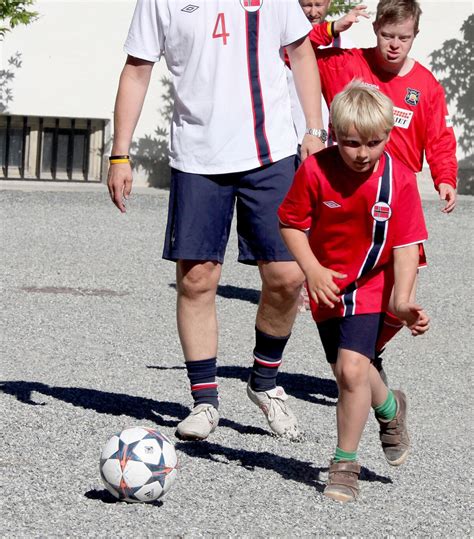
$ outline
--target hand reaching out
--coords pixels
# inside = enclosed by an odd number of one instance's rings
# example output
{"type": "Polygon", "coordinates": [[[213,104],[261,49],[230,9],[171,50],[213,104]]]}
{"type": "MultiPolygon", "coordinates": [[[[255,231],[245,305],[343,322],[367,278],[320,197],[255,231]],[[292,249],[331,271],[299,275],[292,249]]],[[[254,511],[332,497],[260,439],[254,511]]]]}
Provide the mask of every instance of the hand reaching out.
{"type": "Polygon", "coordinates": [[[369,18],[369,15],[366,10],[367,6],[362,4],[356,6],[341,18],[334,22],[334,30],[337,34],[345,31],[349,29],[353,24],[359,22],[359,17],[369,18]]]}

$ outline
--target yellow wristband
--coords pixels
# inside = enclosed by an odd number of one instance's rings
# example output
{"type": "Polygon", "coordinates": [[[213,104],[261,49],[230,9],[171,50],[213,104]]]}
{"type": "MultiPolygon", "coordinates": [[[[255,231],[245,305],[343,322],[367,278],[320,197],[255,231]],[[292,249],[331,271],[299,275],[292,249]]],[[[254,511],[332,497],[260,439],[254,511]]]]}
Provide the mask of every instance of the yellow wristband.
{"type": "Polygon", "coordinates": [[[130,159],[123,158],[125,159],[113,159],[109,160],[110,165],[111,164],[115,164],[130,163],[130,159]]]}
{"type": "Polygon", "coordinates": [[[333,37],[332,30],[332,22],[328,22],[327,25],[327,31],[330,37],[333,37]]]}

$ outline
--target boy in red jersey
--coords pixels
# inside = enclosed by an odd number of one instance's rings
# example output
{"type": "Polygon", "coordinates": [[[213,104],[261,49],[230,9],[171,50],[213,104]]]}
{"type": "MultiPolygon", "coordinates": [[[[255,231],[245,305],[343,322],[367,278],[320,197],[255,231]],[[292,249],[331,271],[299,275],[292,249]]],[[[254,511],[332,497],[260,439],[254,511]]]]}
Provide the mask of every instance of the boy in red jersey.
{"type": "Polygon", "coordinates": [[[410,296],[416,276],[419,258],[419,244],[428,239],[420,200],[413,171],[384,151],[393,125],[393,109],[391,101],[377,90],[356,80],[334,98],[331,108],[333,134],[338,144],[308,158],[298,170],[293,184],[278,212],[283,239],[305,274],[311,299],[312,315],[317,324],[327,359],[331,365],[339,388],[337,419],[338,442],[334,457],[330,465],[328,483],[324,492],[326,496],[344,502],[353,500],[357,497],[360,466],[357,461],[357,449],[371,406],[380,425],[380,438],[387,462],[395,467],[402,464],[408,456],[409,440],[406,424],[406,398],[403,392],[388,390],[373,362],[376,358],[376,341],[393,288],[395,315],[416,335],[424,333],[429,327],[429,320],[421,307],[411,301],[410,296]]]}
{"type": "MultiPolygon", "coordinates": [[[[367,84],[377,88],[391,99],[394,105],[394,128],[387,146],[388,151],[415,172],[421,172],[425,156],[429,166],[432,178],[440,199],[446,201],[442,211],[447,214],[454,210],[456,203],[457,169],[456,142],[442,87],[430,71],[408,56],[418,31],[421,8],[416,0],[380,0],[377,6],[376,18],[373,25],[377,41],[376,47],[364,49],[359,48],[345,49],[317,49],[322,45],[327,45],[333,37],[323,35],[326,25],[322,25],[320,33],[311,32],[310,37],[317,56],[323,95],[329,106],[336,94],[355,78],[363,80],[367,84]]],[[[393,301],[385,317],[377,348],[380,355],[385,346],[404,326],[393,313],[393,301]]],[[[412,300],[415,296],[416,282],[412,292],[412,300]]]]}

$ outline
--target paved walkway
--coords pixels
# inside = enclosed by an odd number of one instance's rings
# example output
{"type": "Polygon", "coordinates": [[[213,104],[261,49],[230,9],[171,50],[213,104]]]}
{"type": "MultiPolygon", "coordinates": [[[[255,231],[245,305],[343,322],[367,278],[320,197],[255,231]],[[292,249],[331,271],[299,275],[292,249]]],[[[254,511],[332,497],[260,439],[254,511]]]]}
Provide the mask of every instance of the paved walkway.
{"type": "Polygon", "coordinates": [[[368,423],[359,453],[364,469],[360,500],[345,507],[321,497],[329,459],[335,446],[335,407],[337,392],[309,314],[299,315],[279,379],[291,396],[293,408],[307,431],[306,441],[297,445],[271,437],[261,415],[244,393],[253,342],[253,328],[259,285],[255,269],[236,264],[235,236],[231,239],[219,293],[221,425],[206,443],[176,443],[181,465],[179,478],[164,502],[149,506],[115,503],[102,487],[98,471],[99,450],[110,435],[125,426],[142,424],[156,427],[173,438],[176,423],[186,415],[190,400],[175,327],[174,265],[160,260],[168,194],[164,191],[138,190],[129,203],[129,213],[122,215],[111,205],[104,186],[84,187],[0,183],[1,306],[1,378],[2,434],[0,454],[3,480],[1,521],[3,537],[294,537],[298,536],[417,537],[470,537],[470,464],[472,460],[472,338],[471,315],[473,211],[474,199],[463,197],[454,215],[442,215],[437,200],[425,200],[424,204],[431,237],[427,248],[430,266],[421,276],[419,299],[433,317],[433,328],[425,338],[414,339],[404,332],[387,352],[386,367],[392,386],[407,390],[413,452],[407,464],[400,469],[390,468],[383,459],[373,418],[368,423]]]}

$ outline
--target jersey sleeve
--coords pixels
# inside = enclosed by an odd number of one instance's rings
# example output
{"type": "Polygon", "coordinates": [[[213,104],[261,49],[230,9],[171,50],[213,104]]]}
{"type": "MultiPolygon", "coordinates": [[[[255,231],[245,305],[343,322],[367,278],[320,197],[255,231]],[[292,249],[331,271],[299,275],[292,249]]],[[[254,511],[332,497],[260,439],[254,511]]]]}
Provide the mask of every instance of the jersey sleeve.
{"type": "Polygon", "coordinates": [[[153,62],[158,62],[160,59],[165,47],[166,30],[169,25],[169,10],[167,0],[137,0],[137,2],[128,35],[124,47],[125,52],[134,57],[153,62]]]}
{"type": "Polygon", "coordinates": [[[435,81],[433,91],[429,101],[429,120],[426,126],[426,144],[425,151],[426,159],[430,168],[431,174],[436,188],[438,188],[440,183],[447,183],[456,189],[457,180],[456,140],[448,111],[443,88],[439,82],[435,81]]]}
{"type": "Polygon", "coordinates": [[[281,28],[281,32],[280,36],[281,46],[284,47],[291,44],[308,35],[312,28],[311,22],[309,22],[299,4],[298,0],[291,0],[293,1],[279,2],[278,4],[281,10],[280,14],[281,28]]]}
{"type": "Polygon", "coordinates": [[[314,49],[316,49],[321,46],[327,46],[331,44],[333,40],[333,36],[331,32],[331,22],[324,22],[313,26],[313,27],[308,36],[314,49]]]}
{"type": "Polygon", "coordinates": [[[402,172],[403,176],[402,181],[396,183],[401,183],[401,188],[398,192],[397,197],[397,204],[395,218],[393,224],[395,230],[392,248],[398,248],[419,243],[423,243],[428,237],[422,206],[421,200],[418,189],[415,173],[406,169],[402,172]]]}
{"type": "Polygon", "coordinates": [[[292,185],[284,200],[280,206],[278,212],[278,216],[279,220],[282,225],[301,230],[306,231],[310,229],[312,220],[313,209],[317,201],[315,186],[316,180],[314,166],[312,162],[313,157],[308,157],[299,168],[296,174],[292,185]]]}

